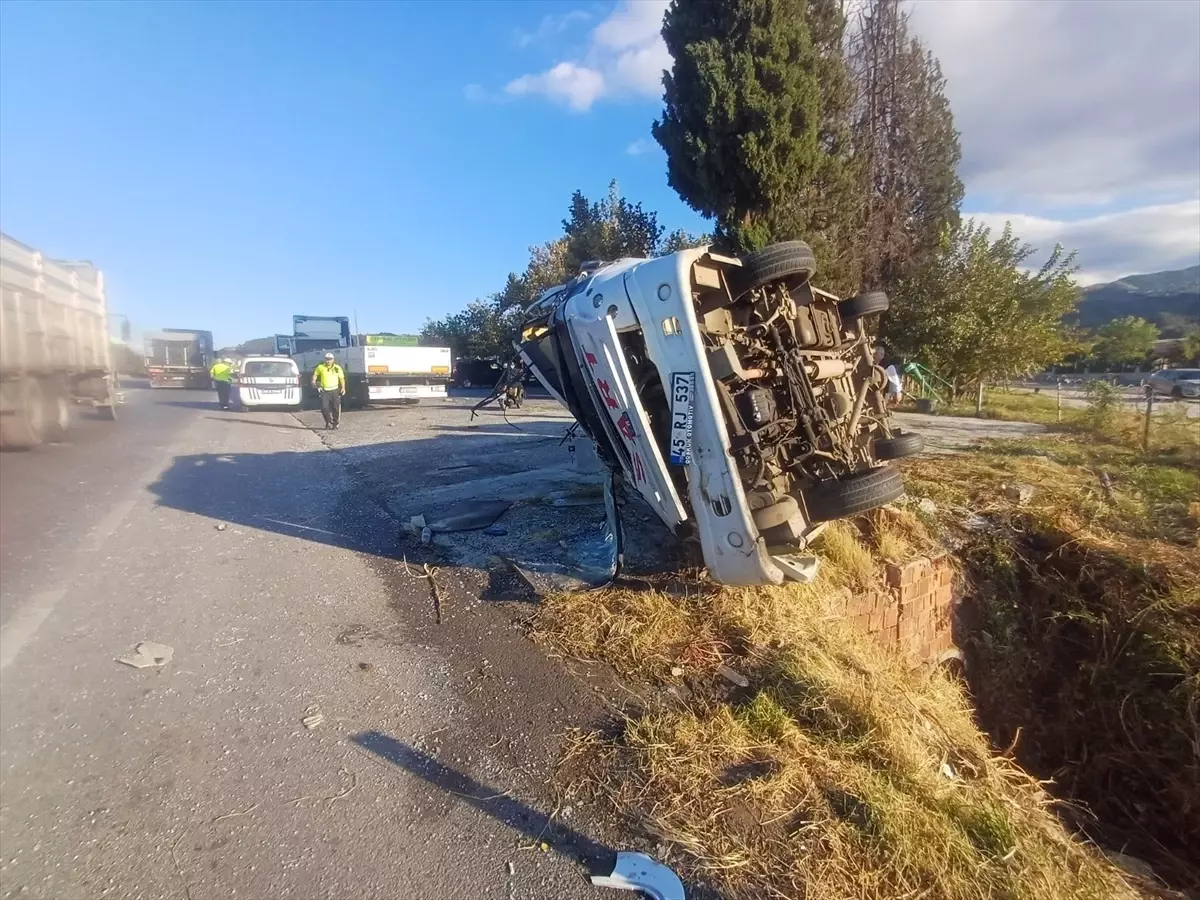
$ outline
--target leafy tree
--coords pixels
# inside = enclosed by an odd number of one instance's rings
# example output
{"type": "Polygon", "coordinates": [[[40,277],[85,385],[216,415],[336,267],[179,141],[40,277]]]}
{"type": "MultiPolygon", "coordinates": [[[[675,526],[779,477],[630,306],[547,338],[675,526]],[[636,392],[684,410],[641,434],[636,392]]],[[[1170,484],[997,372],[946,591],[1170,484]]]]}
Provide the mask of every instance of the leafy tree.
{"type": "Polygon", "coordinates": [[[683,229],[678,229],[667,235],[660,248],[660,255],[666,255],[688,249],[711,245],[714,237],[710,234],[694,235],[683,229]]]}
{"type": "Polygon", "coordinates": [[[496,298],[487,301],[475,300],[468,304],[465,310],[436,321],[427,321],[420,334],[423,344],[450,347],[454,359],[505,357],[512,349],[511,344],[519,318],[519,307],[501,311],[496,298]]]}
{"type": "Polygon", "coordinates": [[[860,253],[863,285],[872,288],[891,287],[937,249],[943,228],[957,226],[964,186],[955,172],[962,153],[938,62],[909,31],[908,17],[899,0],[867,0],[860,8],[849,60],[858,91],[853,126],[855,156],[859,164],[863,216],[860,253]]]}
{"type": "Polygon", "coordinates": [[[1200,328],[1192,327],[1186,331],[1180,341],[1180,350],[1183,362],[1188,365],[1200,365],[1200,328]]]}
{"type": "Polygon", "coordinates": [[[562,222],[567,243],[566,262],[568,269],[573,272],[583,263],[592,260],[612,260],[628,257],[651,257],[656,255],[664,229],[657,223],[657,213],[644,211],[640,203],[633,204],[620,195],[616,181],[611,181],[606,199],[590,203],[579,190],[571,197],[569,218],[562,222]]]}
{"type": "Polygon", "coordinates": [[[1081,295],[1073,280],[1075,254],[1057,246],[1037,272],[1025,272],[1025,265],[1034,249],[1016,239],[1009,224],[994,241],[989,229],[972,220],[956,229],[944,229],[938,250],[897,286],[891,310],[883,319],[885,340],[901,357],[922,362],[961,391],[981,380],[996,380],[1037,370],[1062,359],[1071,348],[1071,334],[1062,319],[1076,307],[1081,295]]]}
{"type": "Polygon", "coordinates": [[[1159,336],[1159,331],[1156,325],[1139,317],[1126,316],[1113,320],[1097,330],[1096,357],[1103,363],[1110,366],[1122,366],[1139,363],[1145,360],[1152,350],[1159,336]]]}
{"type": "MultiPolygon", "coordinates": [[[[802,238],[820,246],[827,232],[843,220],[844,211],[829,206],[843,196],[829,187],[846,181],[845,160],[850,148],[840,117],[849,99],[840,47],[844,18],[836,0],[677,0],[667,11],[662,34],[674,61],[672,71],[664,77],[664,112],[651,131],[667,153],[669,183],[692,208],[716,220],[718,241],[738,250],[756,249],[779,239],[802,238]]],[[[842,243],[835,238],[828,243],[833,250],[842,243]]]]}
{"type": "MultiPolygon", "coordinates": [[[[614,180],[604,200],[592,202],[579,190],[572,195],[563,225],[563,235],[542,245],[531,247],[529,261],[523,274],[510,273],[502,290],[485,300],[475,300],[463,311],[425,324],[421,336],[426,343],[450,347],[455,358],[506,356],[511,350],[511,342],[519,323],[521,311],[549,288],[566,282],[578,272],[581,263],[591,260],[612,260],[624,257],[654,257],[662,248],[663,227],[658,224],[656,213],[644,210],[640,203],[632,203],[622,197],[614,180]]],[[[677,231],[680,240],[701,240],[677,231]]]]}

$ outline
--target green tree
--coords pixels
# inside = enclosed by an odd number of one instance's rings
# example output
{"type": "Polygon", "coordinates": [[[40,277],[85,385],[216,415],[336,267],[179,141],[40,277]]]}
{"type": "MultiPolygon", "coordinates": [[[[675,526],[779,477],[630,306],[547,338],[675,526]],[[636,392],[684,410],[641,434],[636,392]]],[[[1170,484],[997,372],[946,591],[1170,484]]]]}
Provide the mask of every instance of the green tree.
{"type": "Polygon", "coordinates": [[[476,300],[468,304],[466,309],[438,320],[427,321],[423,327],[420,335],[423,344],[450,347],[454,359],[505,357],[511,352],[520,312],[519,306],[503,311],[494,297],[488,301],[476,300]]]}
{"type": "Polygon", "coordinates": [[[840,46],[845,19],[836,0],[675,0],[664,18],[663,37],[673,59],[673,68],[664,78],[664,112],[651,131],[667,153],[669,183],[691,207],[716,221],[718,241],[737,250],[756,249],[779,239],[801,238],[832,254],[846,243],[836,229],[843,227],[847,211],[839,205],[852,202],[846,115],[851,98],[840,46]]]}
{"type": "Polygon", "coordinates": [[[1073,279],[1075,255],[1057,246],[1036,273],[1024,268],[1034,249],[1016,239],[1009,224],[994,241],[988,228],[971,221],[956,229],[945,229],[936,252],[919,265],[910,277],[898,283],[890,312],[883,319],[885,342],[904,359],[920,361],[961,391],[984,380],[994,380],[1039,370],[1064,358],[1071,348],[1072,333],[1062,319],[1076,307],[1081,295],[1073,279]]]}
{"type": "Polygon", "coordinates": [[[939,63],[909,31],[908,17],[899,0],[868,0],[861,6],[849,56],[857,91],[853,128],[855,156],[859,166],[862,216],[859,256],[862,267],[862,281],[866,288],[890,288],[937,249],[944,228],[958,226],[963,186],[955,171],[962,154],[939,63]]]}
{"type": "Polygon", "coordinates": [[[1126,316],[1111,321],[1098,329],[1095,353],[1098,360],[1107,365],[1120,367],[1143,362],[1151,352],[1159,336],[1159,329],[1155,324],[1138,317],[1126,316]]]}
{"type": "Polygon", "coordinates": [[[569,208],[569,217],[562,222],[567,243],[565,264],[572,273],[583,263],[592,260],[612,260],[628,257],[651,257],[656,256],[664,229],[657,223],[657,213],[645,211],[640,203],[631,203],[620,194],[616,180],[610,182],[607,196],[602,201],[590,202],[578,189],[572,196],[569,208]]]}
{"type": "Polygon", "coordinates": [[[1180,350],[1183,361],[1188,365],[1200,365],[1200,328],[1191,326],[1184,334],[1180,341],[1180,350]]]}
{"type": "Polygon", "coordinates": [[[683,229],[677,229],[669,234],[663,241],[660,249],[660,255],[665,255],[689,249],[710,245],[713,241],[713,236],[709,234],[694,235],[683,229]]]}
{"type": "MultiPolygon", "coordinates": [[[[657,214],[621,196],[614,180],[603,200],[592,202],[580,191],[575,191],[569,202],[567,219],[563,220],[563,235],[544,244],[531,247],[528,263],[523,274],[510,273],[502,290],[483,300],[472,301],[464,311],[426,322],[421,332],[424,343],[449,346],[456,358],[487,358],[508,356],[519,324],[522,310],[549,288],[565,283],[578,272],[581,263],[591,260],[613,260],[624,257],[653,257],[663,250],[663,228],[657,223],[657,214]]],[[[671,240],[707,242],[680,231],[671,236],[671,240]]]]}

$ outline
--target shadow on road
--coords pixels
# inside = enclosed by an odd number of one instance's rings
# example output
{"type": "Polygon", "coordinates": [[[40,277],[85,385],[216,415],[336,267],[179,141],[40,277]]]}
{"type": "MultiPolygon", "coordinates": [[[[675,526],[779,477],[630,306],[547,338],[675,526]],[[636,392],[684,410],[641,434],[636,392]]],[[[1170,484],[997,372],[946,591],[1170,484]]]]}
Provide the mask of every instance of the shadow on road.
{"type": "Polygon", "coordinates": [[[169,400],[159,401],[163,405],[193,409],[213,410],[214,411],[220,409],[215,397],[211,400],[169,400]]]}
{"type": "Polygon", "coordinates": [[[444,765],[432,757],[390,736],[377,731],[369,731],[352,736],[351,741],[366,751],[459,798],[465,803],[523,834],[533,843],[543,842],[556,852],[583,865],[590,874],[607,874],[612,871],[617,853],[605,845],[552,819],[549,815],[528,806],[491,786],[482,784],[464,773],[444,765]]]}
{"type": "MultiPolygon", "coordinates": [[[[600,466],[573,458],[568,446],[561,445],[562,425],[543,422],[553,433],[528,436],[482,429],[437,433],[425,438],[310,450],[261,453],[206,453],[178,456],[150,487],[159,505],[206,517],[215,525],[227,523],[393,560],[435,560],[440,567],[488,571],[496,582],[488,592],[489,599],[510,599],[521,593],[509,575],[545,578],[563,591],[580,579],[594,587],[619,545],[608,526],[600,466]],[[416,516],[468,515],[483,503],[504,503],[505,512],[475,527],[434,529],[431,545],[421,543],[419,527],[404,528],[416,516]],[[490,522],[498,527],[490,534],[483,530],[490,522]]],[[[638,496],[630,494],[624,508],[625,570],[630,574],[657,574],[677,568],[678,543],[638,496]]],[[[304,430],[300,427],[232,416],[221,420],[269,428],[304,430]]]]}
{"type": "MultiPolygon", "coordinates": [[[[215,524],[224,523],[300,538],[320,544],[393,558],[398,556],[398,526],[382,506],[352,489],[341,459],[325,449],[268,453],[197,454],[178,456],[151,487],[160,505],[211,518],[215,524]]],[[[225,420],[278,428],[303,429],[296,425],[283,426],[231,417],[225,420]]],[[[386,445],[391,451],[398,445],[386,445]]]]}
{"type": "Polygon", "coordinates": [[[309,431],[320,430],[320,427],[310,427],[305,425],[286,423],[276,423],[238,417],[231,417],[209,416],[207,418],[211,420],[225,422],[231,422],[237,424],[254,425],[272,428],[278,430],[300,430],[309,431]]]}

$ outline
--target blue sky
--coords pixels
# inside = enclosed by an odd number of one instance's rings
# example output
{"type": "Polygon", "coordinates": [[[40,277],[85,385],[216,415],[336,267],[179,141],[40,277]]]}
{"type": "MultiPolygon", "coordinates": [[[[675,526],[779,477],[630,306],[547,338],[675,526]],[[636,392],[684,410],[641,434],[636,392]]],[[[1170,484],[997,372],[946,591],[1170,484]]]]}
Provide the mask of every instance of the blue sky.
{"type": "MultiPolygon", "coordinates": [[[[573,189],[598,198],[615,177],[625,195],[656,211],[667,228],[703,226],[666,185],[664,158],[648,134],[660,106],[659,72],[670,61],[656,34],[664,0],[608,2],[273,3],[82,3],[0,1],[0,229],[52,256],[92,258],[106,273],[110,308],[132,317],[135,328],[208,327],[221,345],[290,329],[291,314],[357,314],[362,330],[406,331],[500,288],[508,271],[524,268],[528,246],[555,237],[573,189]]],[[[1090,280],[1189,264],[1200,250],[1200,62],[1200,4],[1043,2],[1036,17],[1022,0],[947,3],[914,0],[914,25],[943,62],[963,141],[968,210],[998,224],[1012,217],[1035,243],[1078,245],[1090,280]],[[1046,43],[1063,30],[1081,37],[1077,48],[1046,43]],[[1018,46],[1025,58],[1020,67],[1002,62],[1018,46]],[[1045,17],[1086,16],[1086,27],[1045,17]],[[1138,96],[1113,103],[1123,85],[1138,96]]]]}
{"type": "Polygon", "coordinates": [[[632,98],[581,118],[544,104],[470,100],[465,85],[501,82],[511,73],[546,62],[546,47],[528,43],[520,28],[535,29],[556,4],[432,4],[24,3],[5,0],[0,12],[0,228],[51,255],[90,258],[106,272],[110,307],[131,316],[136,328],[193,327],[212,329],[221,344],[290,329],[291,313],[350,314],[355,308],[363,330],[413,331],[424,321],[502,287],[507,272],[524,268],[528,245],[555,237],[573,189],[599,197],[612,177],[674,227],[698,223],[667,186],[660,156],[626,154],[628,144],[647,134],[658,105],[652,98],[632,98]]]}

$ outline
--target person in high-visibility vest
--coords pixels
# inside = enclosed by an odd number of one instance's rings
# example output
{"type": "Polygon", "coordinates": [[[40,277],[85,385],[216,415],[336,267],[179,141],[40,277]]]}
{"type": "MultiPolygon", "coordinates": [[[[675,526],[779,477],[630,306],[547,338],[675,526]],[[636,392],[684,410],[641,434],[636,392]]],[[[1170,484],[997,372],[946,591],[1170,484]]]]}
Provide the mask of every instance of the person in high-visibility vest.
{"type": "Polygon", "coordinates": [[[228,358],[222,358],[213,364],[210,370],[210,376],[216,388],[220,409],[229,409],[233,371],[232,361],[228,358]]]}
{"type": "Polygon", "coordinates": [[[315,367],[312,377],[312,383],[319,393],[321,400],[321,409],[326,429],[335,429],[339,428],[342,398],[346,391],[346,382],[344,370],[336,363],[333,353],[327,352],[324,356],[324,361],[315,367]]]}

